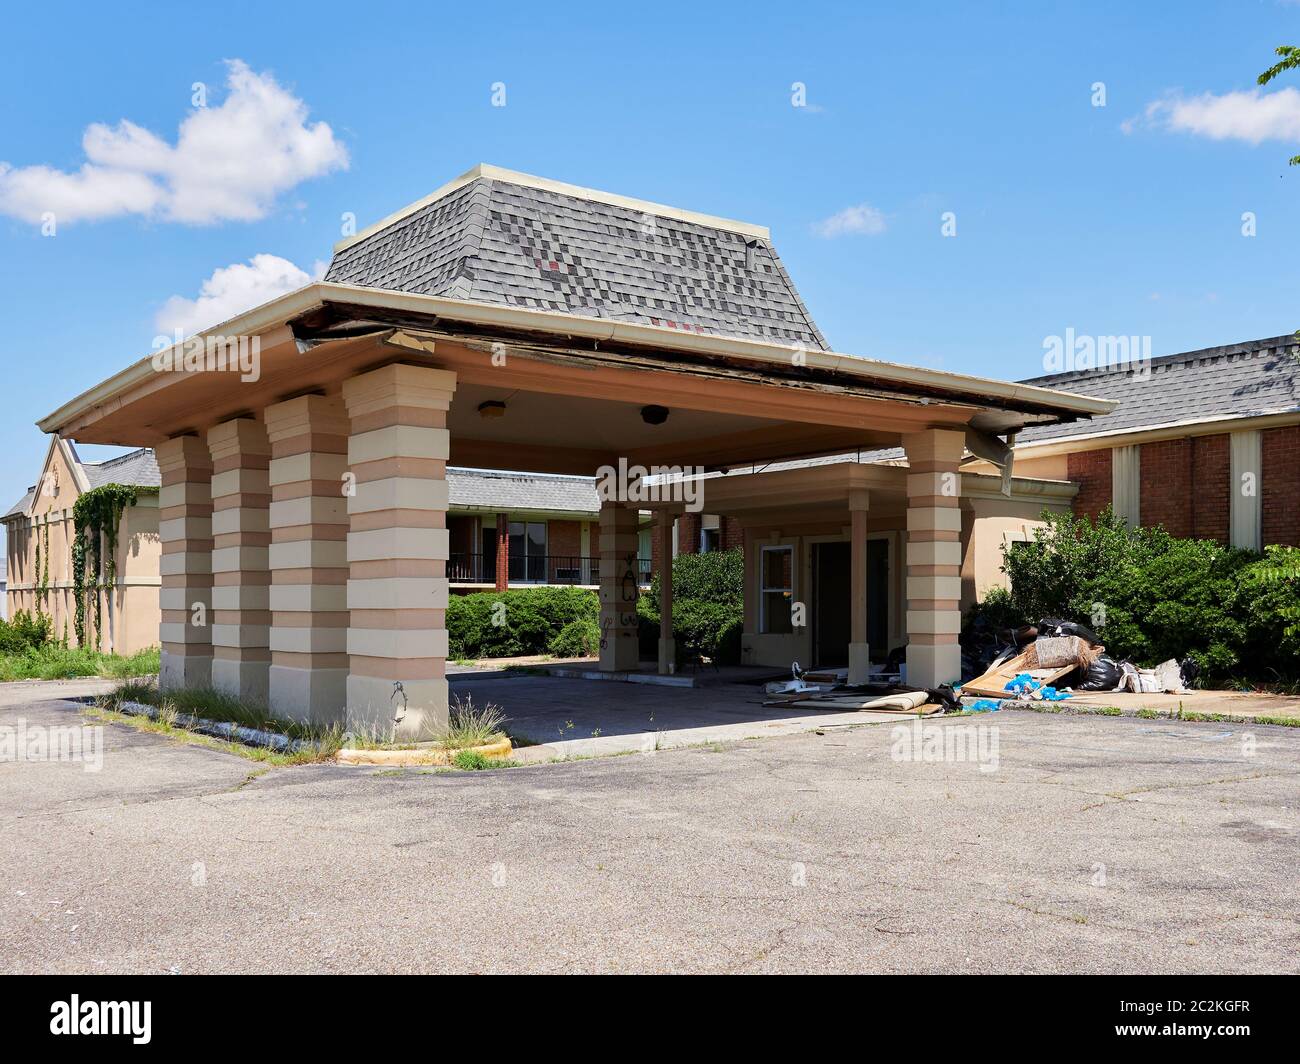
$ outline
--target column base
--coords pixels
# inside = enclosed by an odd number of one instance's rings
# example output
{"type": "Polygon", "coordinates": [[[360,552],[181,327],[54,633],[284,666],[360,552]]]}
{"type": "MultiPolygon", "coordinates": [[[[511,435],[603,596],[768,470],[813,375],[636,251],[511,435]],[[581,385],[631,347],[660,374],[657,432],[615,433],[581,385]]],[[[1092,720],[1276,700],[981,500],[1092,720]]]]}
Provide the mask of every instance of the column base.
{"type": "Polygon", "coordinates": [[[276,716],[320,727],[345,726],[347,715],[347,686],[348,668],[301,668],[272,664],[269,670],[269,705],[276,716]]]}
{"type": "Polygon", "coordinates": [[[176,654],[163,650],[161,654],[161,660],[159,686],[161,690],[204,688],[211,686],[213,658],[209,655],[176,654]]]}
{"type": "Polygon", "coordinates": [[[402,691],[405,695],[405,713],[401,693],[394,697],[394,681],[377,677],[349,674],[346,680],[346,726],[349,731],[382,739],[389,738],[406,741],[429,741],[446,732],[449,719],[449,694],[447,679],[401,680],[402,691]]]}
{"type": "Polygon", "coordinates": [[[919,644],[913,641],[906,647],[906,660],[907,668],[905,683],[912,687],[929,689],[945,684],[957,684],[961,677],[961,649],[958,643],[934,644],[919,644]]]}
{"type": "Polygon", "coordinates": [[[211,686],[222,693],[241,700],[265,706],[269,705],[269,663],[265,661],[243,661],[213,657],[211,668],[211,686]]]}
{"type": "Polygon", "coordinates": [[[604,643],[599,652],[599,671],[612,672],[635,671],[640,665],[640,652],[638,635],[635,630],[614,630],[608,629],[603,633],[604,643]]]}
{"type": "Polygon", "coordinates": [[[849,657],[847,683],[855,686],[867,684],[870,668],[869,643],[849,643],[849,657]]]}
{"type": "Polygon", "coordinates": [[[658,672],[662,675],[670,675],[675,672],[676,660],[676,644],[674,639],[659,638],[658,643],[658,672]]]}

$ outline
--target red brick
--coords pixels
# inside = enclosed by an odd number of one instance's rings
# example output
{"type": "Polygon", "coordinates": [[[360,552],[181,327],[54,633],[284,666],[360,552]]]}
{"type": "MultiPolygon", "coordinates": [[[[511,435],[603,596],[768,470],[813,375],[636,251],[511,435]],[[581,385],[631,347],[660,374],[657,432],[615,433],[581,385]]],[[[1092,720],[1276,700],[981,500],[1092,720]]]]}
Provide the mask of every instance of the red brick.
{"type": "Polygon", "coordinates": [[[1094,519],[1112,502],[1112,454],[1109,449],[1069,453],[1067,457],[1068,478],[1079,486],[1079,491],[1073,501],[1074,514],[1094,519]]]}
{"type": "Polygon", "coordinates": [[[1300,425],[1262,430],[1261,435],[1262,467],[1261,476],[1262,541],[1265,546],[1272,544],[1300,546],[1300,425]]]}

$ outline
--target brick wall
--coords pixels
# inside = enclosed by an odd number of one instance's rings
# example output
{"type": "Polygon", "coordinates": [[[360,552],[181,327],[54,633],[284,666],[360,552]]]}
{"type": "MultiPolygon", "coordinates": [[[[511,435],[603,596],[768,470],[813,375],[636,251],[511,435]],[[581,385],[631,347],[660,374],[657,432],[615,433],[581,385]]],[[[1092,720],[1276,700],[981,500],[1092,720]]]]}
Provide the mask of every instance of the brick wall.
{"type": "Polygon", "coordinates": [[[1187,440],[1168,440],[1140,445],[1140,509],[1141,523],[1147,527],[1162,526],[1174,537],[1186,538],[1191,536],[1191,499],[1192,477],[1190,461],[1190,450],[1187,440]]]}
{"type": "Polygon", "coordinates": [[[742,549],[744,544],[743,528],[738,518],[723,516],[721,520],[721,545],[723,550],[733,550],[742,549]]]}
{"type": "Polygon", "coordinates": [[[1068,479],[1079,485],[1079,491],[1072,502],[1075,515],[1086,516],[1093,519],[1112,501],[1112,457],[1110,449],[1070,453],[1067,458],[1068,479]]]}
{"type": "Polygon", "coordinates": [[[549,520],[548,525],[547,553],[551,556],[549,580],[556,580],[556,568],[580,568],[581,540],[581,523],[574,520],[549,520]]]}
{"type": "Polygon", "coordinates": [[[1144,526],[1163,526],[1171,535],[1181,538],[1205,538],[1227,543],[1229,538],[1231,457],[1229,436],[1219,435],[1161,441],[1141,445],[1141,521],[1144,526]]]}
{"type": "Polygon", "coordinates": [[[698,553],[701,533],[701,515],[697,513],[684,513],[679,518],[677,524],[678,534],[678,554],[691,554],[698,553]]]}
{"type": "Polygon", "coordinates": [[[1193,467],[1193,490],[1191,498],[1191,534],[1193,538],[1212,539],[1224,544],[1229,543],[1231,495],[1231,437],[1225,433],[1220,435],[1196,437],[1188,441],[1193,467]]]}
{"type": "Polygon", "coordinates": [[[1300,426],[1288,426],[1261,431],[1262,464],[1261,479],[1262,539],[1263,545],[1276,544],[1300,546],[1300,426]]]}

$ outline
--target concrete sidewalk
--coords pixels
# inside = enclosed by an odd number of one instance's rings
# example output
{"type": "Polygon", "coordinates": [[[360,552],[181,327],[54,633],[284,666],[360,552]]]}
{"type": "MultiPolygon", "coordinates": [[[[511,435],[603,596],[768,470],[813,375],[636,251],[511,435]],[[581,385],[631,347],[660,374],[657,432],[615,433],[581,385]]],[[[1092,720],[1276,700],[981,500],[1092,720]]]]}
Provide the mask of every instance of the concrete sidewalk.
{"type": "Polygon", "coordinates": [[[500,707],[508,719],[507,729],[513,738],[537,745],[517,745],[515,759],[534,761],[662,750],[714,743],[790,735],[812,731],[912,720],[911,714],[817,710],[808,702],[789,707],[763,707],[765,697],[763,684],[717,684],[701,688],[615,683],[545,676],[502,677],[490,680],[479,677],[468,683],[455,676],[449,677],[453,697],[471,698],[476,704],[490,702],[500,707]]]}

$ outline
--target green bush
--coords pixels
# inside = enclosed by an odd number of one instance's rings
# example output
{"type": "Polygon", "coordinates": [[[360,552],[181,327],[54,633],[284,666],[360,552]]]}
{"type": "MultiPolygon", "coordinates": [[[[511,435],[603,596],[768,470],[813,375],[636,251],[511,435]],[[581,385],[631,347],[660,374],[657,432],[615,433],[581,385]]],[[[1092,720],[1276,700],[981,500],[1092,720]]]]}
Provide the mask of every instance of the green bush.
{"type": "MultiPolygon", "coordinates": [[[[735,550],[680,555],[673,561],[673,633],[679,659],[694,655],[705,655],[721,664],[739,664],[741,657],[741,637],[743,629],[743,551],[735,550]]],[[[661,576],[656,572],[648,592],[640,597],[637,607],[643,656],[653,657],[659,630],[661,576]]]]}
{"type": "Polygon", "coordinates": [[[590,657],[599,653],[600,629],[597,622],[588,618],[568,622],[548,643],[548,652],[558,658],[590,657]]]}
{"type": "Polygon", "coordinates": [[[553,639],[574,621],[586,621],[599,627],[599,604],[596,594],[588,589],[573,587],[538,587],[450,596],[446,615],[450,655],[455,658],[489,658],[547,654],[553,639]]]}
{"type": "Polygon", "coordinates": [[[52,637],[50,617],[40,614],[33,616],[20,609],[11,620],[0,619],[0,654],[20,654],[30,649],[38,649],[49,643],[52,637]]]}
{"type": "Polygon", "coordinates": [[[1201,665],[1205,682],[1213,684],[1231,677],[1269,680],[1300,678],[1300,629],[1287,622],[1300,604],[1300,550],[1272,546],[1266,554],[1224,546],[1214,541],[1172,538],[1163,528],[1130,527],[1107,508],[1094,522],[1068,514],[1044,513],[1045,526],[1036,530],[1031,542],[1013,545],[1005,554],[1003,569],[1011,580],[1010,602],[994,603],[1007,625],[1053,616],[1074,620],[1095,629],[1111,655],[1145,665],[1189,655],[1201,665]]]}

